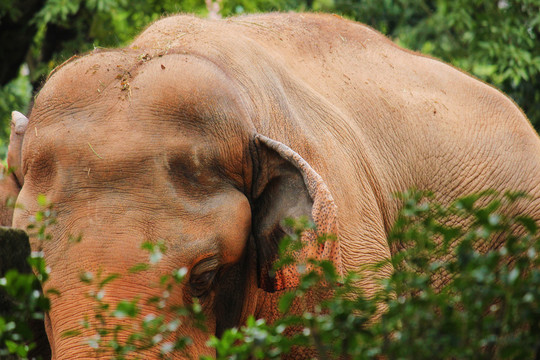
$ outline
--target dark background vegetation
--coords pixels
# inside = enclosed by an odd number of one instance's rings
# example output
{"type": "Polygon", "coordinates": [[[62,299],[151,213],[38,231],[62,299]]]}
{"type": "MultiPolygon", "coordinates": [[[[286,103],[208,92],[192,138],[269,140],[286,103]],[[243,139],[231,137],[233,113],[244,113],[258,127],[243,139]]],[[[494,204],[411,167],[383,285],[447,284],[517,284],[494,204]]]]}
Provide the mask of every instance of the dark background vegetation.
{"type": "MultiPolygon", "coordinates": [[[[219,13],[211,16],[232,16],[244,13],[264,11],[316,11],[333,12],[368,24],[385,34],[402,46],[440,58],[497,87],[510,96],[525,112],[535,127],[540,129],[540,0],[219,0],[219,13]]],[[[115,47],[125,45],[148,24],[164,15],[181,12],[194,13],[204,17],[209,15],[211,0],[126,0],[0,0],[0,156],[5,152],[9,130],[10,114],[12,110],[27,111],[31,99],[51,70],[74,54],[83,53],[97,47],[115,47]]]]}

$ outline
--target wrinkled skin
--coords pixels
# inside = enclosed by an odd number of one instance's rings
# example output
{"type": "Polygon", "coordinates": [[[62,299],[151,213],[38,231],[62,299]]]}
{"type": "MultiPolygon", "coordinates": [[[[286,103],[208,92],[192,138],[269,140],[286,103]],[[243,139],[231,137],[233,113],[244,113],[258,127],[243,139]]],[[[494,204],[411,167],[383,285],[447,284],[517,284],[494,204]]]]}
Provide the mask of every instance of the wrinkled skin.
{"type": "MultiPolygon", "coordinates": [[[[220,333],[223,329],[241,324],[251,314],[271,320],[277,317],[275,302],[279,294],[297,283],[297,275],[291,268],[270,278],[267,268],[275,256],[277,242],[285,231],[279,224],[284,217],[306,215],[314,219],[321,231],[337,232],[339,242],[319,247],[306,235],[308,247],[303,254],[329,258],[344,272],[389,258],[392,251],[385,238],[400,206],[391,194],[413,187],[433,190],[444,201],[485,188],[522,190],[532,194],[532,201],[519,210],[538,220],[540,208],[540,140],[521,111],[504,94],[441,62],[401,49],[368,27],[330,15],[269,14],[214,21],[185,16],[168,17],[153,24],[126,49],[98,51],[68,61],[53,72],[36,99],[22,143],[22,154],[9,165],[21,168],[19,181],[6,180],[3,196],[14,195],[22,208],[15,211],[12,226],[24,229],[37,209],[36,196],[44,193],[56,208],[58,223],[49,230],[55,238],[45,243],[32,242],[33,250],[43,250],[52,275],[45,287],[58,289],[62,295],[53,299],[46,325],[54,359],[84,358],[93,356],[81,342],[88,332],[77,338],[62,338],[61,333],[76,326],[83,315],[94,311],[78,278],[82,271],[121,273],[122,278],[108,285],[105,299],[113,304],[124,298],[159,296],[159,291],[151,285],[163,274],[181,266],[188,269],[187,282],[171,293],[171,304],[186,304],[193,297],[199,297],[207,318],[208,333],[220,333]],[[165,240],[168,250],[156,270],[135,275],[126,273],[128,268],[147,259],[147,253],[140,248],[142,241],[165,240]],[[83,235],[80,244],[69,243],[69,235],[83,235]]],[[[195,339],[189,351],[193,356],[213,353],[204,345],[208,334],[186,324],[178,331],[195,339]]],[[[376,290],[375,278],[365,276],[358,284],[369,294],[376,290]]],[[[387,276],[393,269],[385,267],[376,276],[387,276]]],[[[297,353],[293,357],[302,358],[311,354],[297,353]]],[[[143,308],[142,317],[153,309],[143,308]]]]}

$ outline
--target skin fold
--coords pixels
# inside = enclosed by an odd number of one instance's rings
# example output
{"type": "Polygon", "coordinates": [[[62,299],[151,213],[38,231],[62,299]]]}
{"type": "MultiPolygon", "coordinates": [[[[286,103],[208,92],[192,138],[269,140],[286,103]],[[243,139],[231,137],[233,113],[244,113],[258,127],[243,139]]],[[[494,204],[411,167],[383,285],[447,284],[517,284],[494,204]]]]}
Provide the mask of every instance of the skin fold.
{"type": "MultiPolygon", "coordinates": [[[[182,305],[199,296],[206,318],[207,333],[187,323],[181,326],[177,335],[190,335],[194,342],[187,350],[191,357],[213,353],[205,344],[208,334],[220,334],[224,329],[242,324],[250,313],[271,321],[279,315],[275,303],[280,293],[294,287],[299,277],[291,267],[271,277],[269,271],[279,240],[286,231],[280,224],[285,217],[308,216],[316,222],[319,232],[337,232],[338,242],[316,245],[315,234],[305,234],[306,248],[298,257],[332,258],[339,271],[353,270],[388,259],[393,251],[385,239],[400,206],[391,194],[413,188],[433,190],[442,202],[483,189],[527,191],[533,200],[505,211],[509,213],[520,211],[538,220],[540,208],[540,140],[520,109],[501,92],[442,62],[400,48],[369,27],[329,14],[265,14],[210,21],[180,14],[154,22],[125,49],[99,50],[74,58],[55,69],[36,98],[23,139],[13,138],[9,157],[21,179],[14,174],[3,179],[1,197],[16,196],[18,205],[11,222],[9,210],[0,214],[4,223],[24,230],[38,207],[36,197],[44,193],[57,212],[57,223],[49,229],[54,239],[43,243],[31,239],[32,251],[42,250],[52,274],[44,289],[56,288],[62,296],[52,298],[52,307],[45,324],[54,359],[94,358],[82,339],[93,334],[84,331],[72,339],[60,335],[76,326],[85,314],[91,319],[94,307],[78,277],[84,271],[122,274],[121,278],[107,285],[105,299],[112,304],[138,296],[144,299],[161,294],[153,285],[164,274],[181,267],[188,268],[187,282],[170,293],[170,304],[182,305]],[[168,250],[153,271],[131,274],[126,269],[149,258],[141,246],[142,242],[164,240],[168,250]],[[83,236],[79,244],[68,241],[73,236],[83,236]]],[[[387,267],[357,283],[369,295],[376,290],[376,278],[390,275],[392,269],[387,267]]],[[[297,351],[291,358],[306,358],[314,354],[297,351]]],[[[140,317],[154,311],[143,306],[140,317]]],[[[158,357],[150,351],[143,358],[158,357]]]]}

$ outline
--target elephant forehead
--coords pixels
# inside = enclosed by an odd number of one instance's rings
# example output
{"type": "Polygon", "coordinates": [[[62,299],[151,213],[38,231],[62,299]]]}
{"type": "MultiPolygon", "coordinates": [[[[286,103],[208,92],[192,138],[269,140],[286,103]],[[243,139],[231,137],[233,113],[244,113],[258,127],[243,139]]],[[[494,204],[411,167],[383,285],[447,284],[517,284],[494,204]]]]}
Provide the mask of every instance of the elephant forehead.
{"type": "Polygon", "coordinates": [[[93,52],[81,57],[73,57],[55,69],[52,73],[36,99],[33,111],[41,120],[59,112],[77,112],[86,108],[111,110],[137,106],[139,111],[147,109],[154,111],[167,109],[171,111],[180,108],[191,110],[196,105],[203,109],[225,101],[225,106],[232,106],[234,96],[231,92],[231,82],[217,66],[203,57],[194,55],[176,54],[150,57],[144,50],[109,50],[100,52],[93,52]]]}
{"type": "Polygon", "coordinates": [[[131,106],[135,114],[148,118],[157,116],[163,120],[168,119],[177,123],[186,128],[190,127],[208,132],[216,128],[222,131],[235,128],[241,125],[237,120],[244,115],[239,94],[236,90],[234,83],[219,67],[204,58],[192,55],[173,54],[158,58],[154,58],[145,65],[132,80],[130,84],[132,95],[131,106]]]}
{"type": "Polygon", "coordinates": [[[94,52],[80,57],[74,56],[51,72],[47,81],[37,96],[32,112],[38,120],[52,120],[58,112],[76,112],[82,109],[114,104],[125,98],[128,90],[125,85],[125,77],[135,74],[139,66],[136,52],[124,50],[119,51],[107,50],[109,51],[94,52]],[[116,96],[112,96],[114,91],[116,96]]]}
{"type": "Polygon", "coordinates": [[[53,149],[62,153],[77,155],[73,158],[88,159],[101,162],[106,159],[129,163],[141,156],[151,158],[161,154],[189,153],[193,163],[207,165],[202,160],[210,157],[221,164],[221,171],[234,178],[236,183],[242,183],[243,162],[250,132],[245,108],[232,82],[221,68],[201,56],[180,54],[173,54],[151,57],[142,50],[117,50],[94,53],[73,60],[53,73],[38,97],[30,118],[31,135],[24,139],[28,154],[38,144],[39,149],[53,149]],[[194,145],[207,148],[207,152],[191,151],[194,145]]]}
{"type": "Polygon", "coordinates": [[[88,123],[98,127],[108,126],[111,119],[124,119],[129,123],[122,126],[146,126],[155,133],[159,133],[165,122],[173,123],[187,132],[212,133],[221,137],[237,135],[250,127],[247,114],[249,111],[232,79],[228,77],[223,69],[224,65],[218,66],[200,55],[172,54],[152,57],[143,50],[112,50],[103,52],[91,53],[83,57],[72,60],[54,70],[49,79],[37,97],[30,120],[34,126],[41,126],[62,121],[74,121],[88,123]]]}

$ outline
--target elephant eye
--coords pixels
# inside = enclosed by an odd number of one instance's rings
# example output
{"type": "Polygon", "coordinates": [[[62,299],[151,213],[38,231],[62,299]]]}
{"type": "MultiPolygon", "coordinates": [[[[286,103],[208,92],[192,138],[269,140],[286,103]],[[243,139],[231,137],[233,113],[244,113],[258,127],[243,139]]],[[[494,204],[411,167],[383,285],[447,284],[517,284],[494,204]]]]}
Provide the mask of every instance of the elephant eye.
{"type": "Polygon", "coordinates": [[[191,285],[193,295],[198,298],[203,297],[207,294],[211,287],[215,278],[217,271],[209,271],[199,275],[190,277],[190,287],[191,285]]]}
{"type": "Polygon", "coordinates": [[[200,298],[206,296],[210,290],[213,284],[215,278],[218,271],[218,261],[214,258],[210,258],[212,259],[207,259],[200,262],[194,267],[191,273],[189,280],[189,284],[191,288],[192,293],[195,297],[200,298]]]}

